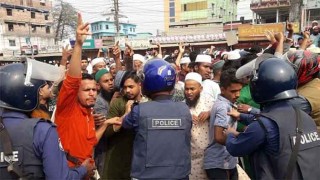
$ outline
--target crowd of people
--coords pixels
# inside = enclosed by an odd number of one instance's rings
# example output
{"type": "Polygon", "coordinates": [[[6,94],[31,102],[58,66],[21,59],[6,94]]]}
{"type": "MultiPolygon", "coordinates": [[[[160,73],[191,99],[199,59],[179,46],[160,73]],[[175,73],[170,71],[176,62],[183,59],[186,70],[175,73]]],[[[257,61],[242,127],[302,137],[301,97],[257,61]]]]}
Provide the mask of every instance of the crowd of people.
{"type": "Polygon", "coordinates": [[[87,57],[82,55],[82,46],[89,32],[89,24],[82,22],[81,14],[78,14],[75,46],[71,49],[63,48],[62,57],[58,67],[50,65],[56,72],[55,82],[45,74],[35,77],[30,69],[34,60],[2,66],[0,70],[0,179],[140,179],[190,179],[195,180],[218,179],[317,179],[320,175],[318,169],[320,165],[320,136],[320,55],[313,51],[319,28],[317,24],[312,29],[312,36],[308,30],[304,32],[298,48],[292,48],[293,27],[291,23],[287,23],[287,36],[282,33],[267,32],[266,36],[271,43],[266,49],[256,46],[242,50],[221,51],[212,46],[202,53],[198,53],[179,42],[179,49],[168,55],[159,43],[157,50],[149,51],[145,54],[135,54],[134,50],[127,44],[122,57],[121,50],[117,42],[112,48],[113,58],[96,57],[89,62],[87,57]]]}

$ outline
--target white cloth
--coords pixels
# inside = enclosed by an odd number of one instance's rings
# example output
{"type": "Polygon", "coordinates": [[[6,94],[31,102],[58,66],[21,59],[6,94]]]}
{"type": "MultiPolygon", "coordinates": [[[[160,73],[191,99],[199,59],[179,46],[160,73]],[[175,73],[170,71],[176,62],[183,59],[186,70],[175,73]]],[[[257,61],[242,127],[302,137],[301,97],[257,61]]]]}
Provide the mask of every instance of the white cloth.
{"type": "Polygon", "coordinates": [[[202,77],[199,73],[191,72],[187,74],[185,78],[185,81],[190,80],[191,80],[198,82],[201,86],[202,84],[202,77]]]}
{"type": "Polygon", "coordinates": [[[202,94],[204,94],[210,97],[212,97],[213,101],[216,101],[217,98],[220,93],[221,93],[220,88],[218,84],[212,80],[208,79],[207,79],[202,82],[203,90],[201,93],[202,94]]]}
{"type": "MultiPolygon", "coordinates": [[[[204,152],[207,147],[208,147],[209,143],[209,119],[206,120],[206,121],[201,124],[193,125],[191,131],[191,173],[189,176],[190,180],[203,180],[208,179],[205,171],[203,166],[204,162],[204,152]]],[[[193,115],[197,116],[202,112],[210,111],[213,105],[213,100],[212,98],[205,95],[201,94],[199,99],[195,107],[191,107],[189,112],[193,115]]]]}
{"type": "Polygon", "coordinates": [[[211,56],[202,54],[198,54],[200,55],[197,55],[195,62],[212,63],[211,62],[211,56]]]}

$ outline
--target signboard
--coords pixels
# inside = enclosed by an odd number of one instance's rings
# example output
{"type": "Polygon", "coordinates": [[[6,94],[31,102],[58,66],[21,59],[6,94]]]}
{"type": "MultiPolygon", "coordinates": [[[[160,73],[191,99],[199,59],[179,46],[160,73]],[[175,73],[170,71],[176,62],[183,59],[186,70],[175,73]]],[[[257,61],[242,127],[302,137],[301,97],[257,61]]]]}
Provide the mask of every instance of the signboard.
{"type": "Polygon", "coordinates": [[[227,45],[230,46],[237,44],[238,44],[238,38],[235,33],[231,32],[226,32],[226,35],[227,45]]]}
{"type": "Polygon", "coordinates": [[[238,33],[239,41],[246,41],[263,40],[267,40],[266,36],[265,35],[266,32],[269,31],[276,33],[280,32],[284,32],[285,28],[285,24],[283,23],[272,23],[270,24],[259,24],[253,25],[247,24],[239,25],[238,28],[238,33]]]}
{"type": "Polygon", "coordinates": [[[95,38],[94,43],[95,48],[102,48],[103,44],[103,43],[102,39],[96,39],[95,38]]]}
{"type": "Polygon", "coordinates": [[[94,39],[86,39],[84,43],[83,44],[82,48],[85,49],[94,49],[95,47],[94,39]]]}

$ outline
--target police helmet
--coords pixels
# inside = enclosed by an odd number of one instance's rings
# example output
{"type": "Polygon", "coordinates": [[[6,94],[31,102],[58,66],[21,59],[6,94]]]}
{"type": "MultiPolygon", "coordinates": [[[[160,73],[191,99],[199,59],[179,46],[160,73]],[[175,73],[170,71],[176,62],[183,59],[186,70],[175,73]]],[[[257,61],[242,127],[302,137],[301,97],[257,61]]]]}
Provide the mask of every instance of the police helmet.
{"type": "Polygon", "coordinates": [[[25,85],[26,73],[25,75],[26,70],[25,65],[21,63],[14,63],[16,64],[11,64],[4,66],[0,68],[0,107],[7,109],[17,110],[18,111],[29,112],[35,109],[38,105],[39,92],[40,88],[46,84],[46,81],[42,80],[31,79],[29,84],[25,85]]]}
{"type": "Polygon", "coordinates": [[[169,63],[161,59],[152,59],[154,60],[149,60],[144,66],[143,72],[144,74],[143,89],[143,93],[146,95],[150,95],[148,94],[164,91],[170,91],[174,88],[176,79],[176,75],[175,70],[169,63]]]}
{"type": "Polygon", "coordinates": [[[253,73],[253,75],[250,81],[250,89],[252,97],[257,103],[262,104],[266,103],[280,100],[293,98],[298,96],[296,89],[298,84],[297,76],[293,68],[288,64],[282,60],[277,58],[270,58],[260,63],[258,68],[253,73]]]}

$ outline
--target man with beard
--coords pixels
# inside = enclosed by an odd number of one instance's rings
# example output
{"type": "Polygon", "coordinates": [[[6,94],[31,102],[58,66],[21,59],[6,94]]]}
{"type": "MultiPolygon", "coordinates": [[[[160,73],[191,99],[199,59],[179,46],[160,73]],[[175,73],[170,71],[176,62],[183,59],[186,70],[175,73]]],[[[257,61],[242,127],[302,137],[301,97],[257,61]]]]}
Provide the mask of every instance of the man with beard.
{"type": "Polygon", "coordinates": [[[220,89],[218,84],[211,80],[212,69],[211,56],[207,55],[204,55],[200,54],[202,55],[197,55],[195,62],[196,63],[194,67],[195,71],[195,72],[199,73],[202,77],[203,82],[202,87],[203,85],[203,89],[202,93],[212,97],[214,101],[215,100],[216,100],[218,96],[219,93],[220,95],[220,89]]]}
{"type": "Polygon", "coordinates": [[[197,73],[191,72],[186,75],[185,82],[185,90],[184,90],[186,102],[190,110],[192,116],[193,124],[191,131],[191,173],[189,177],[191,179],[207,179],[207,176],[203,166],[204,154],[205,149],[209,146],[209,134],[208,136],[209,129],[209,118],[206,118],[205,114],[209,114],[212,106],[212,98],[208,97],[201,93],[202,89],[202,79],[201,75],[197,73]]]}
{"type": "MultiPolygon", "coordinates": [[[[105,118],[108,114],[108,112],[111,100],[113,96],[114,92],[113,87],[114,89],[114,83],[112,75],[108,71],[107,69],[100,69],[95,75],[95,81],[98,83],[97,86],[100,87],[100,92],[97,97],[96,102],[94,106],[94,112],[93,117],[94,115],[95,123],[96,127],[98,127],[106,120],[105,118]]],[[[106,139],[102,137],[95,149],[95,153],[94,157],[97,167],[98,172],[101,174],[103,169],[105,153],[106,149],[106,139]]]]}
{"type": "Polygon", "coordinates": [[[318,47],[320,47],[320,37],[319,30],[319,26],[314,26],[313,29],[313,31],[311,35],[310,34],[310,38],[315,46],[318,47]]]}
{"type": "MultiPolygon", "coordinates": [[[[132,151],[134,136],[134,131],[121,128],[118,131],[116,127],[109,126],[105,132],[103,136],[107,138],[107,148],[104,166],[103,172],[102,179],[131,179],[130,174],[132,155],[132,151]]],[[[121,78],[119,75],[120,86],[122,89],[122,94],[124,95],[114,100],[113,100],[110,106],[107,118],[120,117],[124,115],[126,110],[126,105],[134,102],[138,102],[142,101],[141,88],[141,84],[142,78],[138,76],[135,71],[126,71],[128,72],[121,71],[117,72],[120,74],[122,73],[121,78]]],[[[115,80],[118,82],[118,79],[115,80]]]]}

